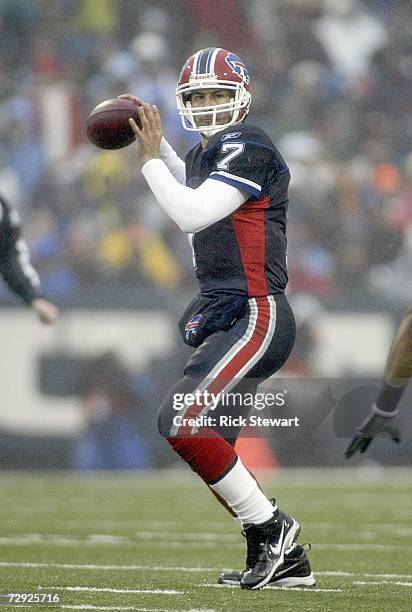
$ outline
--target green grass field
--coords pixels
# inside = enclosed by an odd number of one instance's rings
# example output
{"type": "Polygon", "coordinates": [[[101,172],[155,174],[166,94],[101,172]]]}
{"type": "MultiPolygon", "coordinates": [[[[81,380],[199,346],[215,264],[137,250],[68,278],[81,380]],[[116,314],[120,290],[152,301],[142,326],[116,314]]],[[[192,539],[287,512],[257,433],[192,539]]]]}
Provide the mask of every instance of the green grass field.
{"type": "MultiPolygon", "coordinates": [[[[250,592],[235,588],[217,586],[216,580],[222,569],[243,567],[245,544],[236,525],[203,485],[187,470],[134,475],[115,474],[96,476],[5,474],[0,477],[2,495],[0,506],[0,592],[57,592],[63,596],[63,609],[88,610],[208,610],[347,611],[412,610],[412,471],[403,469],[367,470],[282,470],[262,481],[268,496],[277,496],[280,506],[297,517],[303,526],[299,542],[310,541],[313,547],[309,557],[318,582],[314,589],[266,589],[250,592]]],[[[43,604],[32,607],[24,604],[22,610],[47,609],[43,604]]],[[[7,604],[5,611],[18,608],[7,604]]]]}

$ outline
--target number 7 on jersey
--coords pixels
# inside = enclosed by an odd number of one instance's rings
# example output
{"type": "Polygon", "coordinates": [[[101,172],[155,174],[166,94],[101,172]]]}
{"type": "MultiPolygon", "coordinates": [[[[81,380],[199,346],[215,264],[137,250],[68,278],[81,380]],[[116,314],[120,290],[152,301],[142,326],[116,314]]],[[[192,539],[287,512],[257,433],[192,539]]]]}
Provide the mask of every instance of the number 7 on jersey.
{"type": "Polygon", "coordinates": [[[245,147],[244,143],[225,143],[221,145],[223,154],[224,152],[231,151],[217,163],[217,168],[220,170],[229,170],[229,162],[236,158],[243,152],[245,147]]]}

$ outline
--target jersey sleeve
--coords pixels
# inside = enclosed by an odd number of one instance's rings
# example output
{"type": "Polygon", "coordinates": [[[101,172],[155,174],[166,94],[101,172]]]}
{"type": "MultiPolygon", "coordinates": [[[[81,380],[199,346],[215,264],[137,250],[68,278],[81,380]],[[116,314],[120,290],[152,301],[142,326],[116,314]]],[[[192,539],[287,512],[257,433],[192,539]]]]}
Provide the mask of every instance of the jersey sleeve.
{"type": "Polygon", "coordinates": [[[227,183],[254,196],[260,197],[264,191],[274,152],[270,145],[257,133],[250,134],[239,131],[233,131],[222,135],[218,142],[213,146],[214,162],[209,178],[227,183]]]}
{"type": "Polygon", "coordinates": [[[20,218],[16,210],[10,207],[0,198],[0,273],[9,287],[13,291],[28,304],[31,304],[36,297],[39,297],[40,281],[37,273],[31,264],[28,247],[22,236],[20,218]]]}

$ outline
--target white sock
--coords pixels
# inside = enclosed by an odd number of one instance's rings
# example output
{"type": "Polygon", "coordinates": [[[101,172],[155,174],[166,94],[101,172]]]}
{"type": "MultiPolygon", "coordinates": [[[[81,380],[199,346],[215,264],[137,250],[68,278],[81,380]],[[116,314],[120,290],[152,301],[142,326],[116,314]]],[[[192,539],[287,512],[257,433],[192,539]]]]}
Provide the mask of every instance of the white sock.
{"type": "Polygon", "coordinates": [[[249,524],[260,524],[272,518],[273,514],[276,509],[263,493],[255,480],[244,466],[239,457],[234,467],[219,481],[211,486],[228,504],[236,514],[242,525],[249,524]]]}

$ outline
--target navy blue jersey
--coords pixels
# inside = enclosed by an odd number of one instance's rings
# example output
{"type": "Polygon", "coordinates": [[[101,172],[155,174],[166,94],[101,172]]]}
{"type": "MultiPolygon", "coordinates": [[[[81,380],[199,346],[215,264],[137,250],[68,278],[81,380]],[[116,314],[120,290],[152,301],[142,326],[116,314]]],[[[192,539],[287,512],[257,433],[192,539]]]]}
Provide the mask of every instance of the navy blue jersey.
{"type": "Polygon", "coordinates": [[[238,294],[256,297],[284,292],[288,280],[286,265],[286,214],[288,202],[289,169],[270,139],[260,128],[246,124],[237,124],[223,130],[211,138],[204,149],[200,143],[190,150],[186,157],[186,182],[189,187],[197,188],[208,178],[224,182],[250,194],[249,199],[229,216],[196,233],[192,237],[196,273],[202,293],[223,293],[238,294]]]}

